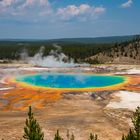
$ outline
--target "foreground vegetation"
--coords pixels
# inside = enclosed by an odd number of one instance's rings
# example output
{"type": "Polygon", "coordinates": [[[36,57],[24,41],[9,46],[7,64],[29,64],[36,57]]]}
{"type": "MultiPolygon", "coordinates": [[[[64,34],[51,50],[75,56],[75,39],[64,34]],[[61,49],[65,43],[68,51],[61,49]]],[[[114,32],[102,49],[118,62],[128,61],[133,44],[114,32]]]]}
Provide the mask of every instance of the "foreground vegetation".
{"type": "MultiPolygon", "coordinates": [[[[30,140],[44,140],[44,134],[39,124],[36,119],[35,119],[33,114],[32,111],[31,107],[29,107],[28,118],[27,118],[25,123],[23,139],[30,140]]],[[[133,126],[134,127],[130,128],[129,133],[127,135],[123,135],[122,138],[122,140],[140,140],[140,107],[137,107],[137,108],[133,114],[132,120],[133,126]]],[[[56,140],[63,140],[63,138],[60,134],[58,129],[53,139],[56,140]]],[[[75,138],[74,134],[70,134],[68,130],[66,135],[67,139],[68,140],[75,140],[75,138]]],[[[97,135],[95,133],[95,135],[91,133],[88,139],[89,140],[99,140],[97,135]]]]}

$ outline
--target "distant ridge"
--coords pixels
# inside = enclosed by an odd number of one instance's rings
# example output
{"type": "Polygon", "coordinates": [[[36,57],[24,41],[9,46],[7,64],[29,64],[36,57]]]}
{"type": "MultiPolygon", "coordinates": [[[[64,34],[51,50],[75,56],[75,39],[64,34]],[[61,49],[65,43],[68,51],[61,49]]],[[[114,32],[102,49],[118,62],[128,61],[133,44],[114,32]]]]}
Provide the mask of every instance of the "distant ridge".
{"type": "Polygon", "coordinates": [[[50,42],[57,42],[55,43],[59,42],[57,43],[61,42],[72,43],[70,42],[77,43],[96,43],[94,44],[98,43],[96,44],[101,43],[117,43],[115,42],[120,43],[125,41],[129,41],[137,37],[139,35],[128,35],[124,36],[117,36],[103,37],[88,38],[69,38],[57,39],[47,40],[50,42]]]}
{"type": "Polygon", "coordinates": [[[80,43],[91,44],[96,43],[94,44],[111,43],[120,43],[125,41],[129,41],[135,38],[137,38],[135,37],[139,35],[127,35],[125,36],[115,36],[103,37],[87,38],[69,38],[53,39],[45,39],[47,40],[43,39],[0,39],[0,42],[4,41],[17,42],[39,42],[54,43],[80,43]]]}

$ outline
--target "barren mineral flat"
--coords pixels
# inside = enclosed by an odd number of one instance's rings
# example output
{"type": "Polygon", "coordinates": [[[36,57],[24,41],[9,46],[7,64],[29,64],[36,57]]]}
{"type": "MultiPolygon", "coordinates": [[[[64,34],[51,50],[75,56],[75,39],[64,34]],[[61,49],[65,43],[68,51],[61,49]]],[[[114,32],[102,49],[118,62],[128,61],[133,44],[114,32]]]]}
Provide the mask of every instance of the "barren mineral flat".
{"type": "Polygon", "coordinates": [[[12,140],[16,140],[22,137],[23,133],[23,129],[25,120],[27,116],[28,106],[32,105],[35,115],[37,119],[42,127],[45,134],[45,139],[51,139],[57,129],[60,129],[60,133],[65,137],[67,129],[68,129],[75,134],[76,139],[80,140],[84,140],[88,138],[90,131],[98,134],[101,140],[106,140],[110,139],[117,140],[121,138],[122,134],[127,132],[130,124],[130,118],[132,114],[132,110],[137,106],[140,105],[140,70],[140,66],[122,65],[99,65],[91,67],[81,68],[66,68],[60,69],[54,68],[50,69],[46,68],[40,68],[28,66],[19,65],[14,66],[9,64],[9,66],[0,66],[0,111],[0,138],[8,139],[12,140]],[[121,76],[125,76],[131,78],[128,84],[112,89],[112,88],[104,90],[86,91],[66,91],[37,89],[24,87],[11,82],[7,81],[7,77],[11,76],[15,76],[27,74],[34,74],[40,72],[46,72],[50,71],[57,72],[73,72],[78,70],[82,68],[82,72],[87,73],[100,74],[121,76]]]}

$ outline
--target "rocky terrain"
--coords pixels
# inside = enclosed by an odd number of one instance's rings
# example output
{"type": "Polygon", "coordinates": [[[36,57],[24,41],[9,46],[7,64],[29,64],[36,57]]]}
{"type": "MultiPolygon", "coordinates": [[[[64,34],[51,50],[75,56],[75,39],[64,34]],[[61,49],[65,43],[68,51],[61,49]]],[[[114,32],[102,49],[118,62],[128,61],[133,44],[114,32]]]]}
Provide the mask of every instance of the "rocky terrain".
{"type": "Polygon", "coordinates": [[[140,64],[140,39],[138,38],[136,39],[135,39],[131,41],[125,42],[118,44],[117,43],[111,48],[104,51],[102,51],[99,53],[88,58],[86,59],[89,61],[95,63],[95,62],[98,63],[110,63],[127,64],[140,64]]]}

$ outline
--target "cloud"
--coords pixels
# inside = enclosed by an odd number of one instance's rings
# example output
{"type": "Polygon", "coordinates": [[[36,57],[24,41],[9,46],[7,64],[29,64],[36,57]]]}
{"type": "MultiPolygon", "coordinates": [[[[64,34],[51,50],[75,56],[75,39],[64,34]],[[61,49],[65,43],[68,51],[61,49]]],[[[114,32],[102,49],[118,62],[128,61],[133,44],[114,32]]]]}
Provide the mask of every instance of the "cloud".
{"type": "Polygon", "coordinates": [[[9,7],[13,5],[16,5],[20,7],[20,6],[27,7],[25,6],[30,6],[36,4],[37,5],[38,4],[43,6],[44,5],[48,5],[49,3],[49,1],[47,0],[1,0],[0,3],[1,6],[5,7],[9,6],[9,7]]]}
{"type": "Polygon", "coordinates": [[[47,0],[26,0],[25,3],[24,2],[21,6],[21,8],[24,8],[30,6],[36,5],[41,6],[45,6],[49,4],[49,1],[47,0]]]}
{"type": "Polygon", "coordinates": [[[105,12],[107,10],[105,8],[101,7],[96,7],[94,10],[95,15],[96,14],[99,14],[100,12],[100,14],[105,12]]]}
{"type": "Polygon", "coordinates": [[[101,6],[99,7],[94,7],[93,5],[93,7],[87,4],[81,4],[80,6],[72,5],[68,5],[68,6],[64,8],[60,8],[57,10],[57,14],[60,18],[64,20],[68,20],[72,18],[77,18],[75,17],[81,18],[85,16],[92,17],[97,15],[100,14],[104,13],[106,10],[105,8],[101,6]]]}
{"type": "Polygon", "coordinates": [[[49,3],[49,1],[47,0],[40,0],[40,4],[43,5],[48,5],[49,3]]]}
{"type": "Polygon", "coordinates": [[[66,21],[75,19],[73,20],[75,21],[86,21],[90,19],[92,19],[92,20],[96,18],[101,14],[103,14],[106,10],[107,9],[102,6],[93,6],[86,4],[80,4],[79,6],[73,5],[68,5],[65,7],[52,7],[53,5],[48,1],[50,0],[4,0],[0,1],[0,15],[7,16],[8,18],[8,16],[12,18],[15,17],[15,19],[18,18],[18,20],[26,20],[38,22],[43,22],[43,21],[47,22],[66,21]]]}
{"type": "Polygon", "coordinates": [[[12,10],[11,6],[17,1],[15,0],[1,0],[0,3],[0,15],[3,14],[9,15],[10,12],[11,14],[11,8],[12,10]]]}
{"type": "Polygon", "coordinates": [[[123,8],[127,8],[132,7],[130,6],[134,3],[133,2],[132,0],[128,0],[128,1],[122,4],[121,7],[123,8]]]}
{"type": "Polygon", "coordinates": [[[0,14],[2,15],[11,16],[9,15],[14,16],[20,16],[24,15],[28,16],[31,15],[29,16],[34,15],[39,15],[37,14],[41,11],[39,10],[46,9],[47,9],[49,5],[49,1],[47,0],[1,0],[0,3],[0,14]]]}
{"type": "Polygon", "coordinates": [[[2,0],[1,3],[3,6],[9,6],[15,1],[13,0],[2,0]]]}

